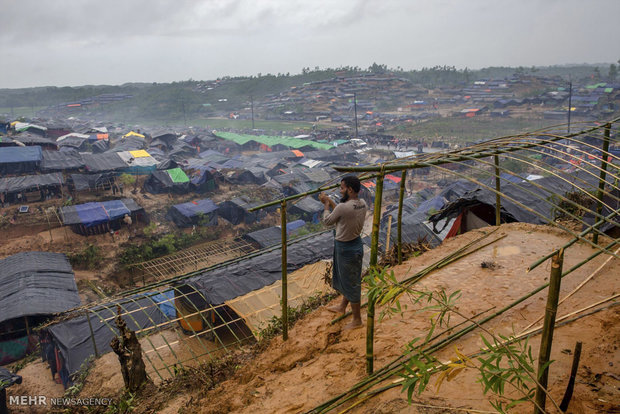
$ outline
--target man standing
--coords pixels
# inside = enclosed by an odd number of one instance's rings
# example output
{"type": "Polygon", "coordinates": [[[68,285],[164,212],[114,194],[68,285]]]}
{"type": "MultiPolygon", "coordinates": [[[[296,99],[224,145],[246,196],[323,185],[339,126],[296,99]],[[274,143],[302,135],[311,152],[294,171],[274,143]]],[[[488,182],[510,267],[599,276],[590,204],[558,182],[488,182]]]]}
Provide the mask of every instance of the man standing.
{"type": "Polygon", "coordinates": [[[360,236],[364,224],[367,208],[365,201],[358,198],[361,184],[358,178],[354,176],[345,176],[341,181],[340,185],[341,199],[338,205],[324,193],[319,194],[319,199],[324,205],[323,222],[327,225],[336,225],[335,232],[332,287],[344,296],[339,305],[327,309],[332,312],[339,313],[345,313],[347,305],[351,303],[353,319],[344,329],[350,329],[362,326],[360,310],[361,294],[361,275],[363,252],[363,244],[360,236]]]}

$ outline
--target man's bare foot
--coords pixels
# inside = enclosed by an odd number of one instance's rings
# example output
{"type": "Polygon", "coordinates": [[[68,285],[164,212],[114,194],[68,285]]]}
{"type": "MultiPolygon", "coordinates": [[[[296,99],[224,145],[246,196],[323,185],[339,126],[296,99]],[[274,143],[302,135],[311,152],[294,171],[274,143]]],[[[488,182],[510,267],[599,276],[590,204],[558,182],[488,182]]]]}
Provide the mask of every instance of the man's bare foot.
{"type": "Polygon", "coordinates": [[[358,321],[354,320],[352,321],[346,325],[345,325],[343,329],[346,330],[351,330],[362,327],[363,325],[361,321],[358,321]]]}
{"type": "Polygon", "coordinates": [[[346,309],[346,308],[344,309],[340,306],[333,306],[329,307],[326,307],[327,310],[333,313],[339,313],[344,314],[346,309]]]}

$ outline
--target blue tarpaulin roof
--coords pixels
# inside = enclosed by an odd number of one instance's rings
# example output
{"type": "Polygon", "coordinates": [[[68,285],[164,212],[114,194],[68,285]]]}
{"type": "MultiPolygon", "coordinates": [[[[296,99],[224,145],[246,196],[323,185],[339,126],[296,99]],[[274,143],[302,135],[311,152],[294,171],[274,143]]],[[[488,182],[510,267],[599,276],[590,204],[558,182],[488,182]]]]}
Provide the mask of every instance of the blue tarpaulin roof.
{"type": "Polygon", "coordinates": [[[214,211],[218,209],[218,206],[214,202],[209,199],[196,200],[198,201],[184,203],[175,205],[174,208],[182,214],[187,217],[192,217],[200,213],[209,213],[214,211]]]}
{"type": "Polygon", "coordinates": [[[35,162],[42,160],[42,152],[41,147],[37,146],[29,146],[25,147],[8,147],[0,148],[0,164],[5,163],[35,162]]]}
{"type": "Polygon", "coordinates": [[[121,218],[126,214],[131,214],[130,210],[122,200],[111,200],[103,202],[93,202],[72,206],[66,206],[61,209],[61,214],[63,218],[63,224],[67,225],[76,224],[82,224],[88,227],[95,226],[113,220],[121,218]]]}

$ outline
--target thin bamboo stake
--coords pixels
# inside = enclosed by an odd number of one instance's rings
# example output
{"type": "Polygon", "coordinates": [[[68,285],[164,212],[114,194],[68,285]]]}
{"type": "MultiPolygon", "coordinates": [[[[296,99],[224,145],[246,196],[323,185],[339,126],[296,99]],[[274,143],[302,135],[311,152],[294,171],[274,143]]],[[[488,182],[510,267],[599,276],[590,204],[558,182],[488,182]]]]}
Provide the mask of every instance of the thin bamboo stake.
{"type": "MultiPolygon", "coordinates": [[[[381,218],[382,198],[384,175],[381,171],[376,180],[375,195],[373,217],[370,260],[369,261],[371,272],[376,270],[378,261],[378,249],[380,222],[381,218]]],[[[373,298],[369,298],[367,309],[367,326],[366,349],[366,370],[369,375],[373,373],[374,353],[374,329],[375,301],[373,298]]]]}
{"type": "Polygon", "coordinates": [[[282,295],[281,299],[282,303],[282,335],[284,341],[288,340],[288,306],[287,289],[288,285],[287,278],[287,233],[286,200],[281,201],[281,217],[282,257],[281,262],[282,270],[282,295]]]}
{"type": "Polygon", "coordinates": [[[90,318],[90,314],[86,311],[85,316],[87,319],[90,332],[90,335],[93,346],[94,351],[96,358],[99,358],[99,354],[96,343],[93,330],[92,325],[90,318]]]}
{"type": "Polygon", "coordinates": [[[404,195],[406,187],[407,170],[403,170],[401,174],[401,178],[399,198],[398,212],[397,231],[397,243],[398,265],[402,264],[402,216],[404,195]]]}
{"type": "Polygon", "coordinates": [[[494,155],[495,173],[495,178],[496,200],[496,207],[495,212],[496,222],[496,226],[499,226],[501,223],[501,211],[500,188],[500,178],[499,159],[499,155],[494,155]]]}
{"type": "Polygon", "coordinates": [[[563,398],[560,404],[560,408],[564,413],[568,408],[569,404],[572,397],[576,375],[578,369],[582,347],[582,342],[578,341],[575,346],[570,376],[568,385],[563,398]]]}
{"type": "Polygon", "coordinates": [[[559,253],[553,257],[552,261],[549,290],[547,298],[547,303],[538,361],[538,374],[539,384],[536,391],[535,400],[536,406],[534,410],[534,414],[544,414],[546,402],[546,391],[548,380],[549,369],[548,364],[550,358],[558,301],[561,282],[564,251],[562,248],[559,253]]]}
{"type": "MultiPolygon", "coordinates": [[[[609,147],[611,124],[607,123],[605,127],[602,156],[600,178],[599,183],[599,187],[597,195],[598,201],[596,210],[598,215],[600,215],[602,211],[603,205],[603,192],[605,185],[606,178],[606,174],[608,163],[607,159],[609,152],[609,147]]],[[[593,242],[598,244],[598,233],[595,231],[593,235],[593,242]]]]}
{"type": "MultiPolygon", "coordinates": [[[[601,224],[605,221],[610,220],[619,214],[620,214],[620,210],[614,211],[603,219],[598,221],[594,225],[590,226],[581,232],[578,236],[573,238],[567,243],[560,248],[566,249],[571,246],[587,234],[592,231],[597,224],[601,224]]],[[[560,250],[558,249],[548,254],[542,258],[537,260],[530,265],[526,270],[527,273],[534,269],[547,260],[556,254],[560,250]]]]}
{"type": "MultiPolygon", "coordinates": [[[[615,257],[611,256],[602,264],[576,287],[575,289],[565,296],[559,301],[558,306],[578,291],[588,282],[598,274],[598,273],[615,257]]],[[[544,317],[542,316],[523,329],[525,331],[538,322],[544,317]]],[[[620,247],[615,251],[615,255],[616,254],[620,253],[620,247]]]]}

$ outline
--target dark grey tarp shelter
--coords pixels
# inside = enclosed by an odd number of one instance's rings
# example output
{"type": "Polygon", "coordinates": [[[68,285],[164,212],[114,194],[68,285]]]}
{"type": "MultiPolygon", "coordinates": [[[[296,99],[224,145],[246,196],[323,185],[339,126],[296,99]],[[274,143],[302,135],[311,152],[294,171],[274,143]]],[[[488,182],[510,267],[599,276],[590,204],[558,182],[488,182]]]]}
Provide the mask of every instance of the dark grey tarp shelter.
{"type": "Polygon", "coordinates": [[[40,167],[42,172],[64,171],[77,170],[84,167],[84,163],[80,154],[76,151],[61,152],[59,151],[43,151],[43,158],[40,167]]]}
{"type": "Polygon", "coordinates": [[[106,190],[111,188],[111,186],[115,183],[116,177],[116,173],[103,173],[101,174],[70,174],[70,184],[72,184],[75,191],[88,191],[104,189],[106,190]]]}
{"type": "Polygon", "coordinates": [[[324,205],[320,202],[311,197],[305,197],[291,204],[288,210],[291,214],[297,215],[305,221],[316,223],[320,222],[320,216],[324,210],[324,205]]]}
{"type": "Polygon", "coordinates": [[[120,158],[116,152],[107,152],[100,154],[83,154],[82,157],[86,168],[89,172],[94,173],[106,172],[124,169],[128,167],[127,163],[120,158]]]}
{"type": "Polygon", "coordinates": [[[200,200],[174,205],[168,211],[165,218],[172,221],[179,227],[190,227],[193,225],[217,225],[217,213],[218,207],[214,202],[209,199],[200,200]]]}
{"type": "Polygon", "coordinates": [[[230,200],[225,201],[219,204],[218,216],[222,217],[234,225],[242,223],[251,224],[259,220],[265,215],[265,212],[261,210],[250,212],[248,210],[253,207],[257,206],[261,203],[253,202],[244,197],[237,197],[230,200]]]}
{"type": "Polygon", "coordinates": [[[8,257],[0,261],[0,311],[0,322],[25,316],[48,315],[64,311],[81,304],[72,268],[64,254],[45,252],[23,252],[8,257]]]}
{"type": "Polygon", "coordinates": [[[4,192],[9,194],[14,193],[33,191],[52,187],[53,188],[59,188],[65,183],[61,173],[50,173],[48,174],[34,175],[18,176],[14,177],[0,178],[0,192],[4,192]]]}
{"type": "Polygon", "coordinates": [[[248,241],[256,243],[260,248],[265,248],[273,246],[277,244],[281,243],[282,237],[281,227],[274,226],[248,233],[243,236],[248,241]]]}
{"type": "Polygon", "coordinates": [[[116,152],[138,150],[145,149],[146,147],[145,142],[145,138],[144,138],[138,136],[132,135],[123,138],[115,142],[114,147],[109,152],[116,152]]]}
{"type": "MultiPolygon", "coordinates": [[[[186,293],[191,301],[200,309],[205,309],[209,304],[214,305],[222,304],[227,301],[272,284],[281,278],[281,250],[276,248],[253,257],[212,270],[186,280],[183,284],[178,286],[180,293],[186,293]]],[[[327,231],[322,233],[306,237],[289,242],[287,249],[287,266],[288,272],[292,272],[308,264],[333,257],[333,231],[327,231]]],[[[176,300],[187,301],[183,297],[176,300]]]]}
{"type": "Polygon", "coordinates": [[[80,368],[84,361],[96,354],[93,345],[93,337],[97,346],[97,351],[101,355],[112,351],[109,345],[112,338],[118,334],[114,319],[117,313],[116,304],[122,304],[123,313],[130,312],[123,318],[129,329],[135,331],[145,329],[170,320],[162,311],[159,306],[153,306],[155,302],[151,295],[142,295],[111,302],[90,309],[83,312],[88,315],[92,329],[92,336],[87,317],[81,316],[52,325],[48,330],[59,349],[65,362],[66,367],[70,375],[75,374],[80,368]]]}
{"type": "Polygon", "coordinates": [[[19,174],[30,173],[37,170],[42,160],[42,149],[38,146],[29,146],[27,147],[0,147],[0,175],[19,174]]]}
{"type": "MultiPolygon", "coordinates": [[[[532,182],[508,183],[502,186],[502,194],[532,209],[535,213],[529,211],[505,197],[501,197],[501,216],[502,222],[525,222],[535,224],[545,224],[554,219],[557,212],[557,201],[552,199],[558,193],[567,193],[575,190],[573,185],[557,177],[545,177],[532,182]]],[[[489,223],[495,223],[495,204],[496,196],[494,192],[483,188],[478,188],[466,193],[456,200],[448,204],[439,212],[431,216],[429,220],[437,224],[438,220],[455,218],[465,210],[470,210],[479,218],[489,223]]]]}

